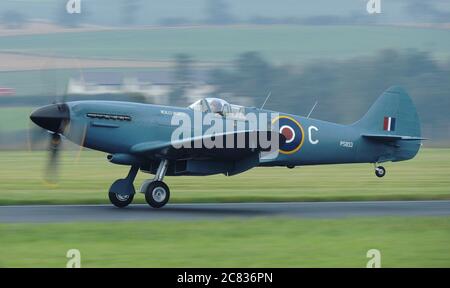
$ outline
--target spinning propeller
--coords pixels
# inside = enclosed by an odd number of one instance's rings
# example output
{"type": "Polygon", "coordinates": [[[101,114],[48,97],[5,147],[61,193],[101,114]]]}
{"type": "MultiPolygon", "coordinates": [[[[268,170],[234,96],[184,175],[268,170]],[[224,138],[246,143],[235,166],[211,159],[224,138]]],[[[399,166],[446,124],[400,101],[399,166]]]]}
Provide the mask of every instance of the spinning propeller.
{"type": "MultiPolygon", "coordinates": [[[[54,91],[47,94],[47,95],[56,97],[52,104],[41,107],[32,112],[30,116],[31,121],[39,127],[30,127],[28,133],[28,146],[30,150],[34,147],[36,143],[46,137],[45,135],[49,135],[48,143],[48,160],[44,175],[44,181],[48,184],[56,184],[58,179],[58,170],[59,166],[61,145],[62,141],[61,136],[67,131],[70,126],[70,111],[69,107],[66,103],[67,95],[67,89],[62,95],[61,99],[57,102],[56,79],[56,73],[52,81],[44,81],[49,85],[53,85],[54,91]]],[[[78,144],[83,145],[86,134],[86,129],[80,134],[81,140],[78,144]]],[[[46,70],[48,74],[51,71],[55,72],[56,67],[52,67],[52,70],[46,70]]],[[[82,78],[82,71],[80,67],[80,73],[82,78]]]]}
{"type": "Polygon", "coordinates": [[[57,171],[59,160],[59,152],[61,148],[61,133],[62,135],[70,122],[70,114],[69,107],[64,103],[58,103],[45,106],[37,109],[31,114],[30,119],[37,125],[48,131],[50,133],[49,146],[49,158],[46,171],[44,178],[45,181],[51,184],[55,184],[57,179],[57,171]]]}

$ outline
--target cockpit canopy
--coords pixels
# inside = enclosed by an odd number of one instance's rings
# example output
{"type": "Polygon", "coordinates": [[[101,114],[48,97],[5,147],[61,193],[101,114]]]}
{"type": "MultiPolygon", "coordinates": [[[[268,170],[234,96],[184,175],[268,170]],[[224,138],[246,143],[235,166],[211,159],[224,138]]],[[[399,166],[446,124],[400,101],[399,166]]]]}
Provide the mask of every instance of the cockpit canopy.
{"type": "Polygon", "coordinates": [[[224,100],[219,98],[206,98],[196,101],[188,107],[196,111],[200,111],[206,113],[216,113],[224,116],[236,118],[240,118],[245,117],[245,107],[237,105],[231,104],[224,100]]]}
{"type": "Polygon", "coordinates": [[[218,98],[205,98],[197,101],[188,107],[196,111],[209,112],[224,114],[225,111],[226,113],[229,108],[230,104],[226,101],[222,99],[218,98]]]}

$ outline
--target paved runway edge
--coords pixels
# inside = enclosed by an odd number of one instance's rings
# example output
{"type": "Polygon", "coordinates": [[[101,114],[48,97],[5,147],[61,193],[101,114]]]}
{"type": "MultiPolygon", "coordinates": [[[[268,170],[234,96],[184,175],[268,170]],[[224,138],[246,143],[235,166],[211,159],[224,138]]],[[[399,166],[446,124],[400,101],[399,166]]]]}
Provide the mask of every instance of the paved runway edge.
{"type": "Polygon", "coordinates": [[[450,199],[440,201],[375,201],[353,202],[291,202],[269,203],[232,203],[170,204],[161,209],[155,209],[143,204],[135,204],[123,209],[116,208],[111,205],[26,205],[0,206],[0,223],[33,223],[37,222],[48,223],[90,221],[104,222],[109,221],[123,221],[160,220],[164,219],[183,220],[218,219],[231,218],[268,217],[324,218],[361,217],[392,216],[450,216],[450,199]]]}

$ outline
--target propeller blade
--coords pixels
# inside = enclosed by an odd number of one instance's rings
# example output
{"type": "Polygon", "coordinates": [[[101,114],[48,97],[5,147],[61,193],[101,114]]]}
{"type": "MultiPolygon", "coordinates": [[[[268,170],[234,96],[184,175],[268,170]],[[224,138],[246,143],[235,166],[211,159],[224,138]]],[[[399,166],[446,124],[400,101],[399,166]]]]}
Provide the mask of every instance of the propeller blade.
{"type": "Polygon", "coordinates": [[[79,145],[79,149],[75,160],[75,163],[78,163],[81,155],[81,153],[84,147],[87,131],[87,125],[85,125],[80,140],[77,144],[79,145]]]}
{"type": "Polygon", "coordinates": [[[52,133],[51,135],[49,149],[49,156],[46,171],[44,177],[45,182],[48,184],[57,184],[58,180],[59,157],[61,142],[61,136],[57,133],[52,133]]]}
{"type": "Polygon", "coordinates": [[[27,143],[28,151],[30,152],[36,149],[42,149],[43,145],[43,144],[48,138],[48,134],[46,130],[35,125],[34,125],[30,120],[28,124],[27,135],[27,143]]]}

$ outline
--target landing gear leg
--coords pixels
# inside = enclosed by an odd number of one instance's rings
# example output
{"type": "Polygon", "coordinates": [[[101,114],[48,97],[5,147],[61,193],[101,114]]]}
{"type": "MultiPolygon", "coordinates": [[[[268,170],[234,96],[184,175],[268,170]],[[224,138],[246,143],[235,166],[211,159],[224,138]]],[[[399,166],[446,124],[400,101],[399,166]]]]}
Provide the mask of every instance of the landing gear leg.
{"type": "Polygon", "coordinates": [[[147,202],[151,207],[156,208],[160,208],[167,204],[169,200],[170,196],[170,191],[168,186],[162,181],[167,171],[168,165],[169,164],[168,160],[161,160],[154,179],[150,182],[145,181],[140,190],[145,189],[145,198],[147,202]]]}
{"type": "Polygon", "coordinates": [[[122,208],[128,206],[132,202],[134,197],[135,191],[133,183],[136,176],[139,170],[139,166],[132,166],[126,178],[124,179],[119,179],[114,182],[111,186],[109,190],[109,198],[111,203],[117,207],[122,208]]]}
{"type": "Polygon", "coordinates": [[[386,169],[382,166],[378,166],[378,163],[374,163],[375,172],[376,176],[380,178],[385,176],[386,173],[386,169]]]}

